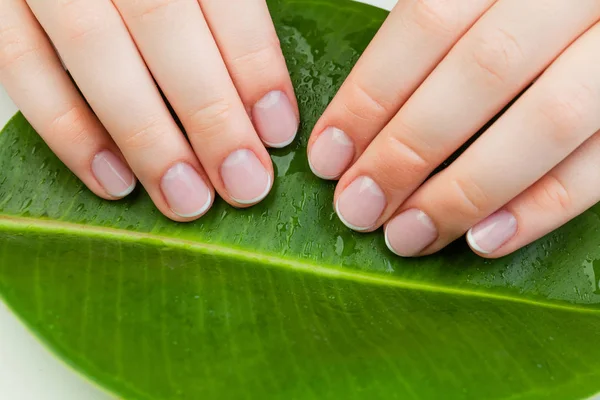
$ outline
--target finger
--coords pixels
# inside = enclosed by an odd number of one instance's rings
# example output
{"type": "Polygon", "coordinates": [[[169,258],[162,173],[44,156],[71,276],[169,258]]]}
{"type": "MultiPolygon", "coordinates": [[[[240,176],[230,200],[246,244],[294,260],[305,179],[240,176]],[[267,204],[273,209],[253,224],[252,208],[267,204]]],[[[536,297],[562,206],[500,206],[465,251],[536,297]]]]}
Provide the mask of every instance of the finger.
{"type": "Polygon", "coordinates": [[[188,221],[203,215],[212,204],[213,192],[194,153],[166,107],[154,82],[117,11],[111,3],[101,0],[84,0],[58,1],[28,0],[29,5],[61,54],[62,58],[93,110],[110,133],[157,206],[166,216],[179,221],[188,221]]]}
{"type": "Polygon", "coordinates": [[[205,16],[235,85],[245,107],[250,110],[255,126],[260,137],[267,146],[278,148],[285,147],[293,141],[298,130],[299,114],[296,99],[290,77],[266,2],[262,0],[247,0],[240,2],[238,7],[232,7],[231,3],[220,0],[199,0],[205,16]]]}
{"type": "Polygon", "coordinates": [[[323,179],[337,179],[364,150],[464,33],[496,0],[444,1],[400,0],[388,17],[378,33],[314,128],[309,144],[309,161],[314,173],[323,179]]]}
{"type": "Polygon", "coordinates": [[[395,211],[434,170],[518,94],[574,40],[595,22],[600,14],[600,2],[593,0],[582,0],[576,9],[569,0],[547,0],[542,7],[538,2],[522,2],[515,0],[501,0],[490,9],[461,40],[374,141],[339,183],[336,197],[342,218],[354,225],[372,229],[378,227],[392,215],[395,211]],[[346,204],[354,202],[355,190],[342,194],[351,183],[364,175],[376,180],[383,195],[375,208],[370,209],[370,219],[366,219],[367,213],[358,224],[359,216],[346,204]]]}
{"type": "Polygon", "coordinates": [[[256,133],[232,82],[197,0],[142,0],[134,2],[126,0],[114,0],[153,75],[180,119],[199,159],[219,194],[232,205],[241,207],[257,203],[267,195],[273,182],[272,164],[268,154],[256,133]]]}
{"type": "MultiPolygon", "coordinates": [[[[600,24],[597,24],[573,44],[497,122],[448,168],[427,182],[402,207],[402,211],[415,209],[427,216],[419,215],[420,220],[428,219],[435,227],[437,238],[431,243],[422,242],[420,247],[407,248],[402,239],[406,234],[407,218],[402,213],[386,225],[386,235],[391,247],[400,255],[428,254],[437,251],[466,232],[471,227],[501,207],[526,189],[557,165],[600,128],[600,76],[596,67],[600,61],[600,24]]],[[[412,234],[416,238],[420,231],[416,230],[412,234]]]]}
{"type": "Polygon", "coordinates": [[[499,211],[493,214],[469,230],[467,236],[468,242],[473,250],[484,257],[495,258],[509,254],[551,232],[590,208],[600,200],[600,186],[596,183],[600,181],[600,132],[598,132],[565,160],[541,179],[510,202],[499,211]]]}
{"type": "Polygon", "coordinates": [[[29,121],[53,151],[95,194],[106,199],[117,199],[128,195],[135,187],[135,178],[118,149],[69,79],[45,34],[25,3],[19,0],[3,0],[0,4],[0,82],[29,121]]]}

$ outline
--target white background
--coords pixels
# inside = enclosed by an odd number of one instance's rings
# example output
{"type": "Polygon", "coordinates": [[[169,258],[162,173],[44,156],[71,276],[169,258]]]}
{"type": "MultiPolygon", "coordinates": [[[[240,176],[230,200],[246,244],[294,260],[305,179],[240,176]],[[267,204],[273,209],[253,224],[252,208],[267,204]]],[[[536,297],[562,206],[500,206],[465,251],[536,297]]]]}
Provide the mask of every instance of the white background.
{"type": "MultiPolygon", "coordinates": [[[[0,302],[0,399],[5,400],[113,400],[115,399],[90,384],[68,368],[50,354],[21,324],[11,313],[4,304],[0,302]]],[[[0,127],[4,125],[17,109],[0,86],[0,127]]],[[[398,0],[361,0],[365,2],[390,10],[398,0]]]]}

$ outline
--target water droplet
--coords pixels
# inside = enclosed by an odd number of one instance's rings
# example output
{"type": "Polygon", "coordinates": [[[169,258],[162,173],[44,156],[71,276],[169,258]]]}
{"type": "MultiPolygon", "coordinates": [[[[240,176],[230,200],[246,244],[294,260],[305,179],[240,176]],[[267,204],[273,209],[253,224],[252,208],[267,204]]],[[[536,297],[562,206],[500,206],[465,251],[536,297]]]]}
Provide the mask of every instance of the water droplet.
{"type": "Polygon", "coordinates": [[[335,251],[338,256],[342,256],[343,255],[344,245],[344,241],[342,237],[340,236],[338,236],[336,240],[335,249],[335,251]]]}

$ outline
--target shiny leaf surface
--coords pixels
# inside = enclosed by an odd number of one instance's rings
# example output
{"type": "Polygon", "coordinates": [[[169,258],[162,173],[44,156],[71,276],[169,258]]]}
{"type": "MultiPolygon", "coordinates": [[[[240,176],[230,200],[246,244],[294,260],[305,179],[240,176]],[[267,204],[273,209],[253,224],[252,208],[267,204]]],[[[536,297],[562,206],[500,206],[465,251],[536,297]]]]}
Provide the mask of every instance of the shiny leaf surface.
{"type": "Polygon", "coordinates": [[[600,349],[594,345],[600,333],[600,288],[599,207],[595,207],[560,230],[516,254],[497,261],[485,261],[472,254],[462,242],[438,255],[418,260],[400,259],[387,252],[381,233],[364,235],[350,232],[337,220],[331,205],[334,185],[312,176],[304,153],[311,128],[387,14],[383,11],[341,0],[274,0],[269,2],[297,91],[304,122],[299,139],[291,148],[272,152],[277,178],[272,194],[261,205],[240,212],[219,201],[207,216],[193,224],[176,224],[161,216],[141,190],[123,202],[111,203],[94,198],[50,152],[21,115],[17,115],[0,135],[0,295],[28,326],[64,360],[101,385],[127,399],[415,399],[579,399],[600,390],[600,349]]]}

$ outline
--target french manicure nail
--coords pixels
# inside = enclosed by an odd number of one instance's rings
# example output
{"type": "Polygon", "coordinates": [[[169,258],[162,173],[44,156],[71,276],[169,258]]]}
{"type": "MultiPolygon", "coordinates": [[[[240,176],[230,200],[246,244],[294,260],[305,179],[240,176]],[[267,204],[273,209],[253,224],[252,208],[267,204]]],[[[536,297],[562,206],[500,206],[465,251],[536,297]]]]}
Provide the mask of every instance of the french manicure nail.
{"type": "Polygon", "coordinates": [[[417,255],[436,240],[438,233],[435,225],[429,216],[421,210],[415,209],[410,209],[400,214],[391,220],[387,225],[385,229],[385,241],[388,248],[397,255],[404,257],[412,257],[417,255]]]}
{"type": "Polygon", "coordinates": [[[385,195],[379,186],[369,177],[364,176],[356,179],[342,192],[337,201],[336,206],[336,211],[341,221],[350,228],[357,231],[366,231],[373,227],[385,209],[386,203],[385,195]]]}
{"type": "Polygon", "coordinates": [[[272,183],[271,176],[256,155],[251,151],[247,149],[242,149],[236,151],[229,155],[223,163],[221,169],[221,175],[226,189],[233,200],[240,204],[244,205],[257,203],[266,197],[270,190],[272,183]]]}
{"type": "Polygon", "coordinates": [[[136,185],[136,180],[132,172],[126,164],[118,157],[110,151],[106,150],[97,153],[92,162],[92,171],[97,180],[101,184],[108,194],[116,198],[121,198],[130,194],[134,189],[136,185]]]}
{"type": "Polygon", "coordinates": [[[166,172],[161,181],[161,188],[169,206],[174,213],[184,218],[190,218],[197,217],[205,213],[210,207],[212,203],[212,197],[210,189],[194,168],[186,163],[177,163],[166,172]]]}
{"type": "Polygon", "coordinates": [[[484,254],[492,253],[501,247],[515,235],[517,231],[517,220],[512,214],[505,210],[501,210],[493,214],[470,229],[467,234],[467,240],[471,247],[478,252],[484,254]]]}
{"type": "Polygon", "coordinates": [[[270,147],[277,148],[281,148],[290,144],[294,139],[298,130],[299,123],[292,104],[285,93],[278,91],[272,91],[267,94],[253,106],[252,116],[254,121],[259,135],[264,143],[270,147]]]}
{"type": "Polygon", "coordinates": [[[311,148],[309,156],[309,165],[314,174],[323,179],[333,179],[337,178],[344,172],[351,162],[354,157],[355,151],[354,145],[352,141],[345,132],[337,128],[329,127],[319,135],[311,148]]]}

